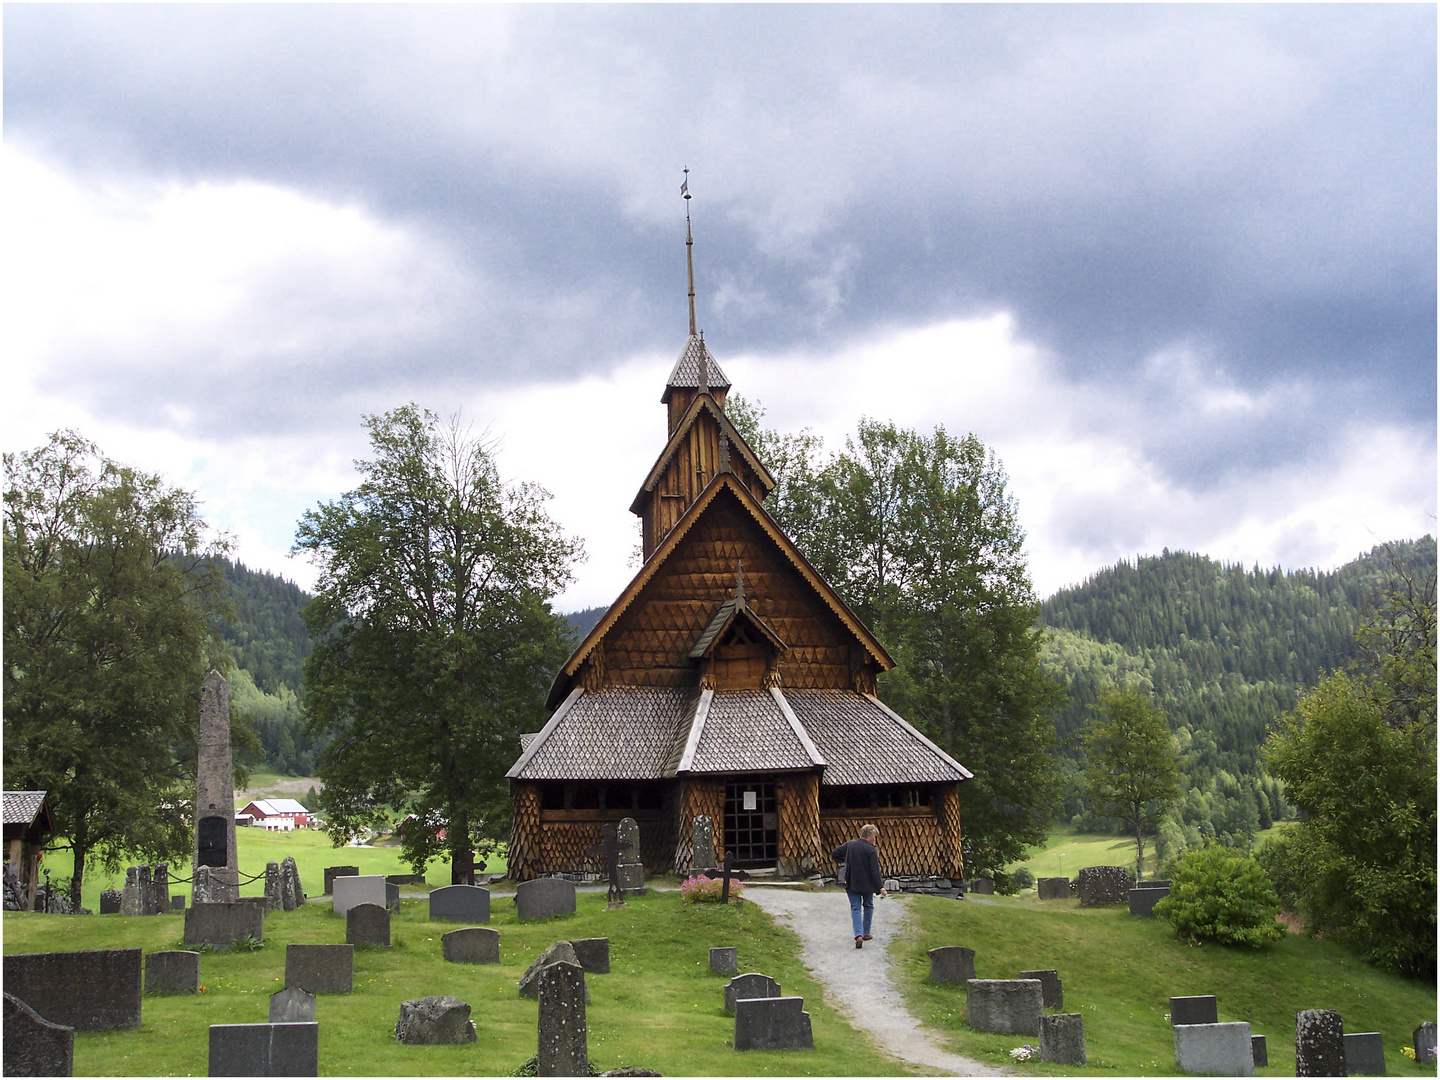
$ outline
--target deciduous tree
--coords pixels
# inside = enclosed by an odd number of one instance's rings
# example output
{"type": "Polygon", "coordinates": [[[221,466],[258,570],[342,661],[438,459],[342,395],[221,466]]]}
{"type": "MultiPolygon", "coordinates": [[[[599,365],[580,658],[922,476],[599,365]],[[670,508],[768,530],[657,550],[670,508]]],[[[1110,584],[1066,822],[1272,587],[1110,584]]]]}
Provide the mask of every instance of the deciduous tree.
{"type": "Polygon", "coordinates": [[[1110,690],[1102,693],[1093,718],[1081,734],[1087,757],[1086,770],[1087,794],[1105,808],[1112,808],[1129,823],[1135,837],[1137,881],[1143,877],[1144,831],[1155,827],[1179,798],[1179,769],[1164,715],[1137,690],[1110,690]]]}

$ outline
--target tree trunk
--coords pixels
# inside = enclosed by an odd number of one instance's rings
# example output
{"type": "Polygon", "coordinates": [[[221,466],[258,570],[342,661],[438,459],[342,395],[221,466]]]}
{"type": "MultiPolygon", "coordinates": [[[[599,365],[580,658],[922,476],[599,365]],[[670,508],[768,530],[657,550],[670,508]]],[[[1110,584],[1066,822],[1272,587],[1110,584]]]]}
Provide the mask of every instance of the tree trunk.
{"type": "Polygon", "coordinates": [[[82,819],[77,825],[72,845],[74,860],[70,891],[70,898],[73,910],[78,913],[81,905],[85,863],[88,846],[88,831],[82,819]]]}
{"type": "Polygon", "coordinates": [[[1136,830],[1135,834],[1137,849],[1136,880],[1137,886],[1143,877],[1143,861],[1144,855],[1143,832],[1143,823],[1141,818],[1137,815],[1135,822],[1136,830]]]}

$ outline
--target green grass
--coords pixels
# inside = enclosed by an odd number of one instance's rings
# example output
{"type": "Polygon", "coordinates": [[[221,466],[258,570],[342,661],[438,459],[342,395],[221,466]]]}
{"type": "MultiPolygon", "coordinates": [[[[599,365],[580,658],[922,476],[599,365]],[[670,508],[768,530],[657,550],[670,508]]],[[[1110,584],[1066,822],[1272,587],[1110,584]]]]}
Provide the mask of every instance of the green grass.
{"type": "MultiPolygon", "coordinates": [[[[1133,869],[1135,862],[1134,837],[1080,833],[1070,825],[1053,827],[1044,846],[1031,849],[1027,859],[1012,864],[1006,869],[1027,868],[1036,877],[1067,877],[1073,880],[1081,868],[1100,865],[1117,865],[1133,869]]],[[[1154,875],[1159,871],[1153,837],[1147,837],[1144,864],[1147,875],[1154,875]]],[[[1254,839],[1255,847],[1290,823],[1283,823],[1270,829],[1257,833],[1254,839]]]]}
{"type": "MultiPolygon", "coordinates": [[[[263,873],[268,862],[281,862],[287,855],[295,858],[303,888],[312,897],[323,893],[323,868],[333,865],[355,865],[362,874],[410,874],[410,865],[401,861],[398,846],[354,847],[335,848],[325,833],[308,830],[272,832],[252,827],[243,827],[236,830],[239,867],[242,877],[263,873]]],[[[110,876],[93,867],[87,869],[81,905],[99,912],[99,894],[103,889],[122,888],[125,872],[110,876]]],[[[426,871],[428,886],[402,886],[402,891],[421,891],[451,882],[449,858],[429,864],[426,871]]],[[[56,851],[48,854],[44,864],[54,877],[68,876],[71,869],[68,852],[56,851]]],[[[241,896],[263,895],[263,877],[241,886],[241,896]]],[[[507,869],[503,855],[487,859],[487,873],[501,873],[507,869]]],[[[189,860],[182,864],[170,864],[171,877],[190,877],[189,860]]],[[[171,893],[185,895],[189,904],[190,885],[172,885],[171,893]]]]}
{"type": "MultiPolygon", "coordinates": [[[[322,1075],[501,1075],[513,1072],[536,1051],[537,1003],[518,996],[516,983],[532,959],[559,938],[603,936],[610,938],[612,973],[587,977],[593,999],[587,1014],[590,1058],[602,1069],[638,1064],[671,1075],[894,1075],[909,1067],[878,1052],[823,1003],[821,991],[798,960],[799,941],[791,931],[775,927],[756,906],[683,905],[678,892],[652,892],[619,911],[606,911],[603,894],[581,893],[576,916],[519,925],[509,899],[495,896],[491,925],[501,933],[501,965],[452,965],[441,959],[441,935],[456,926],[428,922],[426,901],[406,901],[392,923],[392,949],[356,949],[354,994],[319,997],[320,1067],[322,1075]],[[760,970],[778,979],[787,994],[804,996],[813,1024],[815,1052],[733,1052],[733,1020],[722,1012],[724,978],[708,969],[708,947],[738,945],[741,970],[760,970]],[[470,1003],[479,1042],[463,1047],[403,1047],[392,1038],[402,999],[451,993],[470,1003]]],[[[323,903],[267,916],[264,948],[254,952],[205,952],[199,964],[204,994],[145,998],[139,1031],[78,1034],[75,1049],[76,1075],[206,1075],[210,1023],[264,1022],[268,1014],[268,995],[282,988],[286,944],[344,941],[345,926],[323,903]]],[[[45,916],[6,911],[3,924],[5,953],[141,946],[146,951],[178,948],[183,927],[178,915],[146,918],[45,916]]]]}
{"type": "Polygon", "coordinates": [[[1249,1021],[1253,1033],[1267,1036],[1269,1064],[1259,1075],[1294,1075],[1294,1027],[1296,1010],[1330,1008],[1341,1013],[1347,1032],[1381,1031],[1390,1075],[1434,1075],[1434,1067],[1418,1066],[1400,1054],[1418,1023],[1436,1016],[1436,987],[1380,973],[1331,943],[1293,935],[1261,951],[1181,944],[1165,921],[1131,918],[1123,907],[1081,909],[1076,901],[1039,901],[1031,897],[995,898],[993,905],[928,897],[913,897],[911,933],[891,947],[898,982],[913,1012],[955,1051],[994,1064],[1014,1065],[1016,1072],[1055,1075],[1078,1071],[1074,1067],[1012,1063],[1008,1051],[1038,1038],[976,1033],[964,1026],[965,988],[929,984],[928,949],[944,945],[974,947],[977,978],[1015,978],[1021,970],[1056,968],[1064,986],[1064,1010],[1084,1016],[1089,1072],[1123,1075],[1174,1075],[1173,1037],[1167,1017],[1170,996],[1216,994],[1220,1021],[1249,1021]]]}

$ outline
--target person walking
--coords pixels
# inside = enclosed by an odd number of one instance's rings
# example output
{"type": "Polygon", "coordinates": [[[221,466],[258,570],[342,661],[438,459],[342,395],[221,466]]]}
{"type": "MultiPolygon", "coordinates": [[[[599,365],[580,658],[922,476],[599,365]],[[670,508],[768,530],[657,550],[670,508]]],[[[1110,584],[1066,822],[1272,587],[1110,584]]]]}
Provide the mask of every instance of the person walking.
{"type": "Polygon", "coordinates": [[[876,843],[880,831],[874,824],[866,824],[861,828],[859,838],[848,841],[835,849],[831,856],[835,862],[843,864],[844,883],[850,905],[856,950],[863,948],[863,942],[872,939],[871,930],[874,906],[874,896],[877,892],[882,898],[887,895],[881,874],[876,843]]]}

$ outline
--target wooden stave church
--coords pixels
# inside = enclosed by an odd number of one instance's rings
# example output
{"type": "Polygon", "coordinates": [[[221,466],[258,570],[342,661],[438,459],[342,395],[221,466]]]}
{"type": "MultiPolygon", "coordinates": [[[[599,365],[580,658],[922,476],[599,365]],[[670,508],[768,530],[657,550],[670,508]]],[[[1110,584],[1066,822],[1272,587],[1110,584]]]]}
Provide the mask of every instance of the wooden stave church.
{"type": "Polygon", "coordinates": [[[885,875],[963,877],[958,786],[972,774],[877,698],[876,676],[894,665],[888,653],[762,508],[775,482],[724,413],[729,382],[695,327],[693,274],[687,213],[687,264],[690,274],[690,334],[665,385],[668,439],[630,507],[642,522],[642,567],[557,674],[546,705],[554,712],[541,732],[521,736],[522,754],[508,772],[514,811],[508,863],[516,881],[556,873],[596,872],[602,825],[630,815],[640,826],[642,859],[649,873],[690,871],[693,817],[704,814],[713,819],[717,858],[730,851],[738,867],[774,866],[785,877],[829,867],[829,852],[869,821],[880,827],[880,860],[885,875]]]}

